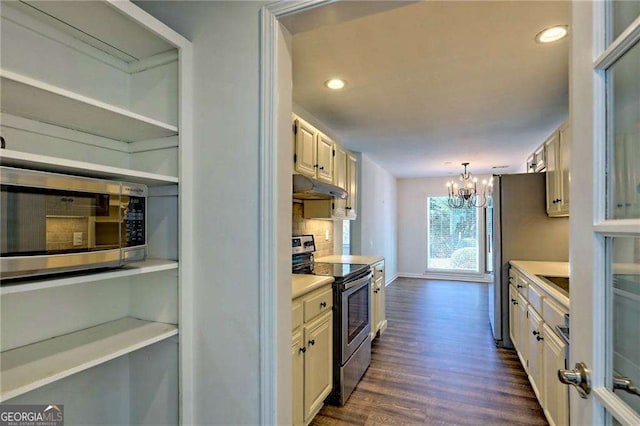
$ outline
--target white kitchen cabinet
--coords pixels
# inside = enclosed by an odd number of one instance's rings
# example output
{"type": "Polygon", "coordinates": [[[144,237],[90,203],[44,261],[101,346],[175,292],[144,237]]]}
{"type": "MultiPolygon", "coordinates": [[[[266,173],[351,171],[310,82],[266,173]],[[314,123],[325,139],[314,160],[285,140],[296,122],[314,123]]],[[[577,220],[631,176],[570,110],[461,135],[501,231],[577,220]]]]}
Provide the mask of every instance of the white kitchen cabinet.
{"type": "Polygon", "coordinates": [[[544,410],[551,426],[565,426],[569,424],[568,413],[568,396],[569,388],[558,380],[556,372],[560,369],[566,369],[566,344],[556,335],[546,322],[543,326],[544,343],[543,348],[544,382],[544,410]]]}
{"type": "Polygon", "coordinates": [[[303,340],[303,335],[301,331],[293,332],[292,339],[291,355],[292,357],[292,400],[293,415],[292,419],[294,425],[300,425],[304,424],[304,357],[306,350],[303,340]]]}
{"type": "Polygon", "coordinates": [[[292,335],[292,344],[291,353],[292,357],[293,395],[293,423],[307,425],[322,407],[325,399],[332,390],[333,382],[333,337],[332,288],[329,284],[293,300],[292,313],[294,328],[292,335]]]}
{"type": "Polygon", "coordinates": [[[571,147],[569,122],[566,122],[545,141],[546,175],[547,207],[547,214],[550,216],[569,216],[570,188],[570,147],[571,147]]]}
{"type": "Polygon", "coordinates": [[[523,294],[520,289],[510,286],[510,316],[511,338],[530,380],[532,387],[549,423],[553,425],[569,425],[568,413],[569,409],[568,388],[557,379],[557,370],[566,368],[566,346],[553,329],[554,325],[564,324],[564,315],[569,311],[553,295],[556,290],[545,289],[542,284],[526,276],[516,268],[511,268],[510,273],[518,283],[522,282],[527,291],[523,294]],[[517,304],[512,304],[515,297],[517,304]]]}
{"type": "Polygon", "coordinates": [[[384,332],[387,324],[385,302],[386,304],[385,273],[385,266],[384,259],[372,265],[373,275],[371,290],[371,316],[372,320],[371,325],[371,335],[372,339],[384,332]]]}
{"type": "Polygon", "coordinates": [[[522,294],[518,293],[517,298],[517,331],[518,335],[516,339],[520,345],[516,349],[521,361],[527,372],[529,373],[529,365],[528,361],[529,357],[529,338],[528,307],[527,299],[522,294]]]}
{"type": "Polygon", "coordinates": [[[347,185],[348,197],[346,201],[346,218],[350,220],[356,219],[357,215],[358,180],[358,160],[354,153],[349,152],[347,156],[347,185]]]}
{"type": "Polygon", "coordinates": [[[189,389],[191,376],[180,374],[180,359],[190,360],[190,329],[183,329],[182,312],[189,312],[191,287],[191,227],[180,225],[190,217],[192,184],[189,177],[191,145],[189,115],[191,108],[191,43],[130,2],[93,1],[89,2],[3,2],[1,13],[1,131],[7,146],[0,154],[0,165],[142,183],[149,186],[147,229],[148,259],[122,268],[69,275],[43,276],[1,288],[2,306],[0,313],[0,402],[25,404],[55,401],[65,405],[65,419],[70,425],[95,422],[93,407],[100,406],[104,422],[114,424],[176,424],[190,421],[190,411],[180,409],[179,383],[189,389]],[[68,392],[69,387],[91,388],[89,393],[68,392]],[[29,321],[24,321],[24,312],[30,312],[29,321]]]}
{"type": "Polygon", "coordinates": [[[333,156],[335,144],[332,140],[322,133],[318,133],[317,138],[317,179],[331,184],[334,180],[334,165],[333,156]]]}
{"type": "Polygon", "coordinates": [[[298,117],[294,116],[293,130],[294,136],[294,171],[301,174],[314,178],[327,183],[334,183],[334,156],[335,142],[327,136],[305,121],[298,117]]]}
{"type": "Polygon", "coordinates": [[[335,144],[335,155],[333,159],[334,165],[334,179],[333,184],[343,189],[347,190],[347,150],[339,144],[335,144]]]}
{"type": "Polygon", "coordinates": [[[537,173],[545,170],[546,166],[545,155],[545,146],[543,142],[527,159],[527,173],[537,173]]]}
{"type": "Polygon", "coordinates": [[[304,330],[305,341],[307,350],[305,354],[304,371],[304,410],[306,419],[311,420],[323,406],[324,400],[331,391],[333,384],[332,358],[333,356],[332,313],[328,313],[305,325],[304,330]]]}
{"type": "Polygon", "coordinates": [[[512,343],[515,348],[521,347],[519,340],[519,332],[518,297],[518,293],[514,285],[509,285],[509,316],[510,336],[512,343]]]}
{"type": "Polygon", "coordinates": [[[300,118],[294,118],[294,140],[295,144],[294,159],[294,170],[299,173],[314,178],[316,177],[317,161],[317,130],[300,118]]]}
{"type": "Polygon", "coordinates": [[[544,376],[543,371],[543,343],[542,320],[533,307],[529,305],[527,313],[528,319],[527,342],[528,346],[527,353],[528,372],[531,379],[531,383],[535,393],[539,400],[543,400],[543,380],[544,376]]]}

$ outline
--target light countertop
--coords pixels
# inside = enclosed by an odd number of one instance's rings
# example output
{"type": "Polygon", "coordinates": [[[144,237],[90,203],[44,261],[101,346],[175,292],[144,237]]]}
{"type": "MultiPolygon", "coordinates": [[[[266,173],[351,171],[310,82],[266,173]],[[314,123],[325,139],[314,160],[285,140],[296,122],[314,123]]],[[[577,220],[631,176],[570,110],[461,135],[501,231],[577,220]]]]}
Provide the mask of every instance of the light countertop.
{"type": "Polygon", "coordinates": [[[314,258],[316,262],[337,263],[366,264],[371,265],[380,261],[384,260],[384,256],[372,256],[350,255],[332,255],[318,258],[314,258]]]}
{"type": "Polygon", "coordinates": [[[330,284],[334,282],[334,277],[326,277],[307,274],[292,274],[292,299],[297,298],[325,285],[330,284]]]}
{"type": "Polygon", "coordinates": [[[551,297],[568,309],[569,309],[569,297],[550,285],[536,275],[554,276],[559,277],[569,277],[569,262],[526,261],[512,260],[510,264],[521,272],[528,279],[533,282],[551,297]]]}

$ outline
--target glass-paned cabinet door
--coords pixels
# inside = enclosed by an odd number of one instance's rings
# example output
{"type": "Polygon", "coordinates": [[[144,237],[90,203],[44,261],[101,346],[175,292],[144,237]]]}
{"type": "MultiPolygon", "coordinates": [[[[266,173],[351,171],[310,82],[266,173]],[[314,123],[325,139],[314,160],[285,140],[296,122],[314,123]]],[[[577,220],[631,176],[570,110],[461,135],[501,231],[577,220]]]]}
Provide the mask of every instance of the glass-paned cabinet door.
{"type": "Polygon", "coordinates": [[[616,219],[640,218],[640,43],[637,44],[629,50],[610,67],[606,70],[607,90],[607,135],[609,167],[608,180],[607,219],[616,219]]]}
{"type": "Polygon", "coordinates": [[[607,387],[611,390],[631,408],[640,414],[640,256],[640,238],[634,237],[608,237],[607,242],[607,293],[608,297],[607,310],[607,328],[608,332],[606,356],[607,360],[606,379],[607,387]]]}

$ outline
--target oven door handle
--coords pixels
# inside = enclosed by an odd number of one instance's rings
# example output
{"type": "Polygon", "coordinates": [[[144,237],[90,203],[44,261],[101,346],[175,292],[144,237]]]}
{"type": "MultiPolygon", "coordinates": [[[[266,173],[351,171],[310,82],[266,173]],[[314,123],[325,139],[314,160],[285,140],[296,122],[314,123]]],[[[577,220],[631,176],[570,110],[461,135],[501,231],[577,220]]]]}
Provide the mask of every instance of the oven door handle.
{"type": "Polygon", "coordinates": [[[350,282],[346,283],[344,290],[347,290],[357,286],[359,286],[365,283],[371,279],[373,274],[371,273],[373,272],[369,272],[366,276],[357,280],[350,282]]]}

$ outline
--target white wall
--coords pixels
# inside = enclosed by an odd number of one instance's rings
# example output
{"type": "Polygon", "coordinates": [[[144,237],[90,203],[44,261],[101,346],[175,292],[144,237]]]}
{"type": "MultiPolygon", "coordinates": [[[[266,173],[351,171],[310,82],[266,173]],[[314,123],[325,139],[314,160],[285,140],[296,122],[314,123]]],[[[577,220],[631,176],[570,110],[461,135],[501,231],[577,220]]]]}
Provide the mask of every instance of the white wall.
{"type": "MultiPolygon", "coordinates": [[[[403,276],[432,276],[426,273],[427,265],[427,198],[431,196],[447,196],[446,182],[457,177],[448,176],[445,177],[398,179],[398,260],[398,275],[403,276]]],[[[477,175],[480,181],[490,178],[490,176],[477,175]]]]}
{"type": "Polygon", "coordinates": [[[352,254],[371,255],[382,255],[385,259],[385,276],[387,284],[397,278],[398,268],[397,231],[397,189],[396,178],[383,168],[372,160],[365,154],[360,154],[359,159],[359,184],[358,216],[356,221],[352,223],[351,234],[352,254]]]}
{"type": "Polygon", "coordinates": [[[259,350],[258,226],[259,56],[259,11],[264,2],[159,2],[141,1],[136,3],[193,42],[194,56],[194,167],[194,228],[198,237],[194,242],[194,360],[195,381],[193,390],[195,411],[194,419],[197,424],[259,424],[259,399],[260,379],[259,350]]]}

